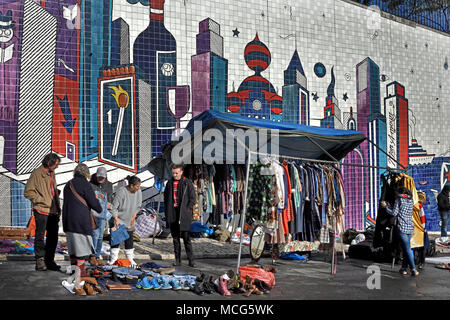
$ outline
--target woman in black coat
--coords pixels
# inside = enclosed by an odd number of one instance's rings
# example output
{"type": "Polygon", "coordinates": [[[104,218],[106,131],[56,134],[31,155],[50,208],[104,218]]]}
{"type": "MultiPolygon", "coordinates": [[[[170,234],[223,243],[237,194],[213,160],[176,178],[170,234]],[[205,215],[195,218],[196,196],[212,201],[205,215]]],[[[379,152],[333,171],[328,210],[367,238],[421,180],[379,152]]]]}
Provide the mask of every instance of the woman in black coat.
{"type": "Polygon", "coordinates": [[[182,236],[189,262],[189,266],[195,267],[192,248],[189,231],[192,221],[193,208],[196,201],[196,196],[194,186],[190,180],[183,176],[183,166],[174,165],[172,168],[173,177],[167,182],[164,193],[164,198],[166,222],[170,229],[173,238],[175,258],[176,258],[174,265],[177,266],[181,265],[181,247],[180,238],[182,236]]]}
{"type": "Polygon", "coordinates": [[[97,199],[89,180],[90,176],[89,169],[85,164],[78,164],[74,171],[74,178],[66,184],[64,189],[63,218],[63,229],[66,235],[71,264],[77,266],[76,271],[75,292],[80,295],[86,295],[84,289],[79,286],[79,280],[78,271],[80,271],[80,277],[86,276],[84,265],[85,261],[94,251],[92,236],[93,227],[90,210],[92,209],[100,213],[103,211],[100,203],[97,199]],[[74,193],[76,192],[80,198],[74,193]]]}

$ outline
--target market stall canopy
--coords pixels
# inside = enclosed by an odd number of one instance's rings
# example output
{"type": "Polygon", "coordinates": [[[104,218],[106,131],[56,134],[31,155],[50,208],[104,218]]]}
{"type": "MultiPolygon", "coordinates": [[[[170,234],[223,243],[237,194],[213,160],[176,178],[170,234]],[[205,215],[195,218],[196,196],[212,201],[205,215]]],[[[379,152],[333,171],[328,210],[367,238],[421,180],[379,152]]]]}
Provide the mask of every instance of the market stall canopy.
{"type": "Polygon", "coordinates": [[[163,148],[163,154],[152,160],[148,166],[149,171],[160,177],[163,171],[167,174],[166,170],[172,162],[181,163],[197,163],[199,158],[207,163],[213,160],[217,163],[245,163],[249,150],[258,152],[282,156],[301,157],[307,159],[335,161],[343,158],[367,138],[361,133],[356,131],[331,129],[271,121],[262,119],[250,118],[235,114],[217,112],[212,110],[208,110],[197,116],[190,121],[180,135],[179,141],[172,141],[163,148]],[[172,157],[172,151],[178,156],[176,162],[172,157]],[[165,162],[163,169],[161,163],[165,162]],[[253,139],[256,135],[257,141],[253,139]]]}

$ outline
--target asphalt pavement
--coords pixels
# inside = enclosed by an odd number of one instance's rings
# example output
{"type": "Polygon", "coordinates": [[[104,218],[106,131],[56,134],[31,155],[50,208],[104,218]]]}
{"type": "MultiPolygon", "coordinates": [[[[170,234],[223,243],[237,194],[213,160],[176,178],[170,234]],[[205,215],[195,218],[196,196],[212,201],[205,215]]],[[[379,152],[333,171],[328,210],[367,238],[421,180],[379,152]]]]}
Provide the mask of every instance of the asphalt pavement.
{"type": "MultiPolygon", "coordinates": [[[[398,274],[399,264],[393,268],[388,264],[382,264],[348,258],[344,261],[340,255],[335,275],[331,274],[330,263],[324,255],[316,254],[307,262],[279,260],[276,266],[279,271],[275,274],[276,286],[270,293],[261,296],[253,295],[249,298],[234,294],[229,297],[223,297],[217,293],[200,297],[191,291],[153,290],[109,291],[105,295],[87,296],[74,296],[61,286],[61,282],[69,276],[65,273],[52,271],[40,272],[34,271],[34,261],[0,261],[0,299],[5,300],[81,300],[85,301],[104,300],[157,300],[198,301],[205,300],[230,301],[316,300],[437,300],[450,299],[450,271],[438,269],[428,263],[418,277],[404,276],[398,274]]],[[[230,269],[236,270],[237,259],[198,259],[196,269],[188,267],[186,262],[178,269],[187,273],[198,275],[202,272],[210,275],[218,276],[230,269]]],[[[70,263],[67,261],[58,261],[64,271],[70,263]]],[[[271,265],[271,259],[263,258],[258,263],[271,265]]],[[[154,261],[161,265],[170,266],[171,261],[154,261]]],[[[251,263],[250,259],[243,258],[242,265],[251,263]]],[[[142,260],[137,263],[150,262],[142,260]]]]}

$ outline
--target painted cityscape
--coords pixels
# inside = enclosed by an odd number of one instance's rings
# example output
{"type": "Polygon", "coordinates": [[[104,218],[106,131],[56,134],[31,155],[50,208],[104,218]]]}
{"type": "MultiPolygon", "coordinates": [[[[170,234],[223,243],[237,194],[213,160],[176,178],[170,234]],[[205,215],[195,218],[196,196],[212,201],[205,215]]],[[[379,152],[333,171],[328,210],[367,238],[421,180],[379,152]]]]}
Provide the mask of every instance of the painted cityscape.
{"type": "MultiPolygon", "coordinates": [[[[351,82],[354,89],[339,95],[342,78],[337,72],[337,67],[321,61],[307,61],[315,67],[307,70],[294,33],[295,48],[281,56],[271,54],[271,48],[284,41],[283,37],[264,38],[257,26],[245,33],[237,28],[224,30],[223,21],[207,16],[193,22],[197,31],[195,39],[176,38],[171,32],[174,21],[165,19],[165,11],[171,6],[187,6],[186,2],[173,0],[121,1],[121,8],[127,5],[130,11],[138,6],[148,11],[148,19],[137,37],[131,37],[133,26],[122,17],[113,19],[114,7],[119,0],[0,0],[1,55],[0,98],[0,199],[2,206],[0,225],[25,226],[30,216],[30,203],[22,196],[26,181],[32,171],[39,166],[44,155],[52,151],[64,157],[56,179],[60,190],[71,177],[71,172],[77,163],[86,163],[93,170],[101,165],[107,167],[111,181],[117,184],[130,173],[140,175],[145,189],[153,188],[155,180],[145,167],[169,140],[173,131],[181,127],[191,118],[207,110],[239,114],[245,117],[331,128],[361,131],[373,144],[365,142],[347,156],[342,162],[380,167],[398,168],[403,165],[415,180],[417,188],[427,193],[428,200],[425,206],[428,230],[439,230],[439,218],[435,197],[445,183],[450,182],[450,154],[444,151],[441,155],[427,153],[427,146],[415,132],[416,121],[408,97],[408,88],[398,80],[387,80],[384,72],[388,67],[369,55],[359,60],[348,57],[353,68],[351,82]],[[230,54],[225,43],[241,38],[246,42],[237,53],[230,54]],[[246,77],[240,78],[228,71],[238,60],[246,77]],[[179,74],[189,64],[190,80],[181,83],[179,74]],[[284,82],[280,89],[270,80],[273,73],[278,73],[284,82]],[[179,55],[179,47],[189,47],[188,43],[195,44],[190,53],[179,55]],[[310,83],[326,83],[327,91],[319,92],[310,83]],[[284,63],[284,70],[270,68],[275,60],[284,63]],[[319,114],[312,109],[321,101],[325,101],[319,114]],[[374,144],[387,153],[381,152],[374,144]]],[[[380,189],[380,176],[386,170],[342,165],[347,199],[345,227],[362,230],[375,223],[380,189]]]]}

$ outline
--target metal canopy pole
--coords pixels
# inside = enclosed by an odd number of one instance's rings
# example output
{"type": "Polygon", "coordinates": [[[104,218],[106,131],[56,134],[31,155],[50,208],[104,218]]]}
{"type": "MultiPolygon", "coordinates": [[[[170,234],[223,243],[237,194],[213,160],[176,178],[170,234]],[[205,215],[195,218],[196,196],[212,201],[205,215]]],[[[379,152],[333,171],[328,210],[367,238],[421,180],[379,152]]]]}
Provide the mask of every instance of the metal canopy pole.
{"type": "Polygon", "coordinates": [[[247,209],[247,205],[248,185],[250,169],[250,166],[252,151],[249,151],[248,154],[247,165],[246,174],[246,178],[244,196],[244,206],[243,211],[241,215],[241,224],[240,241],[239,248],[238,261],[236,270],[236,274],[239,274],[239,269],[241,261],[242,247],[242,243],[245,224],[245,221],[247,209]]]}
{"type": "Polygon", "coordinates": [[[161,196],[164,184],[164,179],[162,179],[162,181],[159,194],[158,195],[158,201],[157,214],[155,220],[155,226],[153,235],[152,244],[156,243],[155,242],[155,238],[157,226],[157,222],[159,214],[161,201],[161,196]]]}

